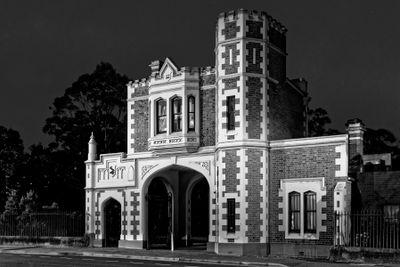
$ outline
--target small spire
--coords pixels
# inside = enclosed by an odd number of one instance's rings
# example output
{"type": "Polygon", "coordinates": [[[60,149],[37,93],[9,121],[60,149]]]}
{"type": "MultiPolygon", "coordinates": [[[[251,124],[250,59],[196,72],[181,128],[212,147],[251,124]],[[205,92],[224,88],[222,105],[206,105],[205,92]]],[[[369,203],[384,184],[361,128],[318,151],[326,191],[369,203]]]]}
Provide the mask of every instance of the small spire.
{"type": "Polygon", "coordinates": [[[95,140],[94,135],[92,130],[90,138],[89,143],[96,143],[95,140]]]}

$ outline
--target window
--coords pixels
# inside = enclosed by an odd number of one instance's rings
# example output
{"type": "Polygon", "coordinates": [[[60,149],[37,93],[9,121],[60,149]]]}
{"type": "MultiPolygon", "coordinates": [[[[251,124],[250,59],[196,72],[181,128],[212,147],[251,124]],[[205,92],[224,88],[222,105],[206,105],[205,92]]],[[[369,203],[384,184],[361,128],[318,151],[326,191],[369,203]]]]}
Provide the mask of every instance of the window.
{"type": "Polygon", "coordinates": [[[308,178],[298,178],[280,179],[280,188],[279,195],[283,198],[281,203],[283,208],[280,213],[282,217],[282,225],[279,225],[279,231],[284,231],[285,235],[285,239],[300,239],[319,240],[321,232],[327,232],[327,226],[322,223],[326,218],[327,214],[322,212],[322,208],[327,205],[326,200],[322,197],[326,196],[325,177],[312,177],[308,178]]]}
{"type": "Polygon", "coordinates": [[[167,128],[167,118],[166,113],[167,115],[166,108],[166,101],[161,99],[156,102],[156,107],[157,121],[156,119],[157,127],[157,133],[165,133],[167,128]]]}
{"type": "Polygon", "coordinates": [[[235,203],[235,199],[231,198],[232,199],[227,199],[227,232],[230,233],[234,233],[235,231],[236,226],[235,225],[235,208],[236,204],[235,203]]]}
{"type": "Polygon", "coordinates": [[[295,233],[299,233],[300,231],[300,194],[297,192],[292,192],[290,193],[289,194],[289,219],[288,217],[289,223],[289,232],[295,233]]]}
{"type": "Polygon", "coordinates": [[[182,99],[178,97],[177,97],[172,100],[172,132],[177,132],[182,131],[182,115],[181,111],[182,103],[182,99]]]}
{"type": "Polygon", "coordinates": [[[188,130],[190,131],[194,131],[195,129],[195,99],[193,96],[189,96],[188,99],[188,130]]]}
{"type": "Polygon", "coordinates": [[[228,96],[227,99],[227,129],[230,130],[234,130],[235,128],[235,96],[228,96]]]}
{"type": "Polygon", "coordinates": [[[304,193],[304,232],[307,233],[315,233],[316,231],[316,193],[311,191],[309,191],[304,193]]]}

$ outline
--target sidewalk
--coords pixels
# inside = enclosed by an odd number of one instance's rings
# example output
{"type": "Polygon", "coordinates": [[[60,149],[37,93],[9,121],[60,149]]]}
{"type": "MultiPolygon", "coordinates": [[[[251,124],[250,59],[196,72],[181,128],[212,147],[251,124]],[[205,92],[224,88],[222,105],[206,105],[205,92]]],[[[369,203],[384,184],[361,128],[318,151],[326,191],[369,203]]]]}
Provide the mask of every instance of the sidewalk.
{"type": "MultiPolygon", "coordinates": [[[[162,261],[171,262],[201,263],[216,264],[224,264],[248,266],[275,266],[279,267],[290,266],[311,266],[305,261],[295,259],[285,258],[238,256],[227,256],[219,255],[201,250],[177,250],[173,252],[168,250],[163,250],[159,249],[155,250],[138,250],[118,248],[79,248],[71,247],[37,246],[0,246],[0,253],[24,254],[37,255],[64,256],[76,256],[118,258],[124,259],[162,261]]],[[[320,266],[320,263],[314,266],[320,266]]]]}

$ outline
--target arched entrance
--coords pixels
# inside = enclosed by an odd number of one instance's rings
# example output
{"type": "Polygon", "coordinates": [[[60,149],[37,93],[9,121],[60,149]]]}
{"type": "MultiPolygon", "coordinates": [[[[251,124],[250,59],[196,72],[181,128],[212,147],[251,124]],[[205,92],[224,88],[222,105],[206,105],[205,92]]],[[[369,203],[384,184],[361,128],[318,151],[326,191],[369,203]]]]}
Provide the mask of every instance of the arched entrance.
{"type": "Polygon", "coordinates": [[[182,247],[195,246],[195,249],[206,249],[206,244],[209,236],[210,214],[210,191],[209,182],[203,174],[191,168],[180,165],[171,165],[152,174],[145,182],[143,188],[146,204],[144,213],[145,227],[145,246],[147,249],[156,248],[170,248],[173,250],[182,247]]]}
{"type": "Polygon", "coordinates": [[[172,204],[171,195],[169,194],[165,185],[161,178],[157,177],[152,180],[149,186],[148,191],[147,197],[148,203],[148,248],[168,248],[170,245],[170,236],[172,224],[172,204]]]}
{"type": "Polygon", "coordinates": [[[191,240],[190,244],[193,246],[205,246],[208,240],[209,228],[209,186],[207,181],[204,177],[195,184],[192,190],[190,198],[190,217],[191,240]]]}
{"type": "Polygon", "coordinates": [[[108,247],[118,247],[118,241],[120,240],[121,228],[121,206],[119,202],[112,198],[104,204],[104,242],[103,246],[108,247]]]}

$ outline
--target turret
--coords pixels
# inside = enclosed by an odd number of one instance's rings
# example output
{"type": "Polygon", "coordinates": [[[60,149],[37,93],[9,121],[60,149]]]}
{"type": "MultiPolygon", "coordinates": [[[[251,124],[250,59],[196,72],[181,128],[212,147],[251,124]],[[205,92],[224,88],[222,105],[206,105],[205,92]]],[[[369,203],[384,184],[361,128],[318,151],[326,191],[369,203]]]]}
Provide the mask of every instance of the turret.
{"type": "Polygon", "coordinates": [[[97,144],[94,138],[93,132],[92,131],[89,142],[88,143],[88,161],[91,162],[96,160],[97,156],[97,144]]]}

